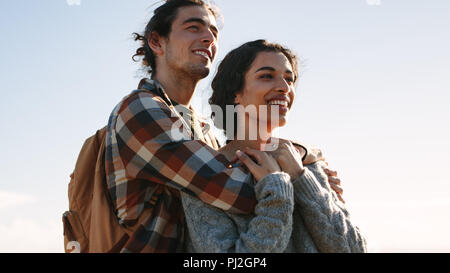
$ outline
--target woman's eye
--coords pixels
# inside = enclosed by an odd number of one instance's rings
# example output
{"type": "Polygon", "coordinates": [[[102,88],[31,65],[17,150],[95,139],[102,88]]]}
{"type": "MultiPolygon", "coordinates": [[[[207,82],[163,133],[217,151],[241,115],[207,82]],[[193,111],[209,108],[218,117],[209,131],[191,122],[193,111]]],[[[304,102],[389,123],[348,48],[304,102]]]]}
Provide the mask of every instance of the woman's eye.
{"type": "Polygon", "coordinates": [[[260,76],[260,78],[265,79],[272,79],[272,75],[268,74],[264,74],[260,76]]]}
{"type": "Polygon", "coordinates": [[[286,78],[286,80],[285,78],[286,82],[288,82],[290,84],[294,82],[293,78],[286,78]]]}

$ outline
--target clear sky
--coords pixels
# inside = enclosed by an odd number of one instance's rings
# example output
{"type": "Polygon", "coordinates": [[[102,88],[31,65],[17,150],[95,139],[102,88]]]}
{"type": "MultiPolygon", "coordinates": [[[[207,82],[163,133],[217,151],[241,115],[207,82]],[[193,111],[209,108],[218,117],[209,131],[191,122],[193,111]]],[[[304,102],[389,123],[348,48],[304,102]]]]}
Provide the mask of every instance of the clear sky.
{"type": "MultiPolygon", "coordinates": [[[[285,44],[303,59],[295,104],[287,126],[280,130],[280,136],[298,139],[321,148],[331,166],[337,169],[344,186],[344,197],[355,221],[368,239],[370,252],[419,252],[450,251],[450,181],[449,177],[450,133],[450,2],[446,0],[314,0],[247,0],[215,0],[225,17],[217,61],[232,49],[247,41],[263,38],[285,44]]],[[[130,33],[143,30],[155,7],[156,1],[82,0],[16,0],[0,2],[0,126],[0,141],[3,145],[0,160],[0,252],[63,252],[63,243],[61,214],[68,209],[67,186],[79,151],[85,139],[104,126],[113,107],[136,86],[141,76],[138,64],[132,62],[131,57],[137,46],[130,33]]],[[[206,114],[211,77],[207,77],[199,86],[193,105],[206,114]]]]}

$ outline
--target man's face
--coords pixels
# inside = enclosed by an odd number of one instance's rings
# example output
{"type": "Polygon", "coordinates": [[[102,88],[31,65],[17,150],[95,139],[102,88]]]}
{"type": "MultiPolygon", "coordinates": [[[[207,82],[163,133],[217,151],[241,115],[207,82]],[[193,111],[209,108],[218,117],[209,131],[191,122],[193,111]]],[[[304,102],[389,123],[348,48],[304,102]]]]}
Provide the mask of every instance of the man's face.
{"type": "Polygon", "coordinates": [[[215,17],[206,8],[199,6],[192,6],[190,7],[182,7],[178,10],[178,14],[173,22],[171,31],[168,38],[164,40],[163,46],[164,50],[164,61],[172,70],[186,75],[194,79],[200,79],[204,78],[208,75],[217,50],[218,29],[216,23],[215,17]]]}

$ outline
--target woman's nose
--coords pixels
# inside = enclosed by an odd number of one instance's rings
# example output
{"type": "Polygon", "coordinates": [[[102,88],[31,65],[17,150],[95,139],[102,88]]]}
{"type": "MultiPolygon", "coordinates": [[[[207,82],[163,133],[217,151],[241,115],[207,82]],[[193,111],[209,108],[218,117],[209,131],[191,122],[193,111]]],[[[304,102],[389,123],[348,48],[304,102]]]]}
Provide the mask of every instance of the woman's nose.
{"type": "Polygon", "coordinates": [[[276,90],[280,92],[287,93],[290,91],[290,87],[286,80],[285,79],[281,79],[277,81],[277,83],[276,90]]]}

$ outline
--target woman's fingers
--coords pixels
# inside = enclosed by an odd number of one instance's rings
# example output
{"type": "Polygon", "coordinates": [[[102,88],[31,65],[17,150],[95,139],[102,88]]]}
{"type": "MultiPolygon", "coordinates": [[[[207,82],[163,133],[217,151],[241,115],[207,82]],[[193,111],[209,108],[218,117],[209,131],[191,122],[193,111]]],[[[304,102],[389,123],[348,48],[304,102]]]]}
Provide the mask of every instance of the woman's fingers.
{"type": "Polygon", "coordinates": [[[263,154],[262,153],[264,152],[257,150],[256,150],[246,147],[245,149],[245,153],[250,156],[254,158],[257,161],[255,162],[261,164],[263,154]]]}
{"type": "Polygon", "coordinates": [[[282,154],[278,155],[276,159],[282,170],[286,169],[286,168],[288,165],[288,160],[286,156],[282,154]]]}
{"type": "Polygon", "coordinates": [[[273,157],[262,151],[246,148],[245,153],[237,152],[239,158],[247,167],[253,175],[257,181],[261,180],[264,177],[269,174],[281,171],[280,167],[277,162],[273,157]],[[254,158],[257,162],[251,159],[254,158]]]}
{"type": "Polygon", "coordinates": [[[239,150],[235,152],[241,162],[246,166],[256,179],[258,181],[262,178],[261,175],[261,167],[256,163],[246,154],[239,150]]]}
{"type": "Polygon", "coordinates": [[[250,171],[254,170],[254,169],[259,167],[259,165],[255,162],[245,153],[239,150],[235,152],[237,153],[236,154],[238,158],[238,159],[248,167],[250,171]]]}
{"type": "Polygon", "coordinates": [[[301,159],[300,155],[293,145],[289,142],[290,143],[284,143],[280,146],[277,158],[276,158],[278,163],[283,171],[287,173],[291,176],[291,179],[295,179],[302,174],[304,170],[301,159]]]}
{"type": "Polygon", "coordinates": [[[233,164],[234,164],[239,161],[239,158],[236,153],[235,155],[231,161],[230,162],[229,166],[227,167],[231,168],[233,164]]]}
{"type": "Polygon", "coordinates": [[[288,152],[284,149],[277,154],[276,160],[278,163],[280,167],[283,171],[288,172],[289,168],[289,164],[293,164],[292,163],[292,162],[290,163],[289,156],[288,152]]]}

